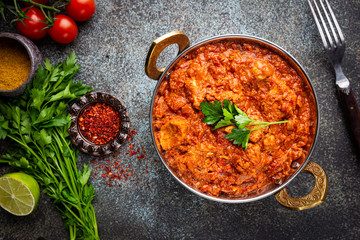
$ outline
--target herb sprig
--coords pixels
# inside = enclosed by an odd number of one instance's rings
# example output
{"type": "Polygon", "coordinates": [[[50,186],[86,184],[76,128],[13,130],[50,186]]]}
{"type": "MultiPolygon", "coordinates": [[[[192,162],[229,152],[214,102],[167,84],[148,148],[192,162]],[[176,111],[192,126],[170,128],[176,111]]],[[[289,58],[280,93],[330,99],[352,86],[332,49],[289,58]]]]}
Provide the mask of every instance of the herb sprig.
{"type": "Polygon", "coordinates": [[[65,224],[69,231],[69,239],[99,239],[94,209],[91,203],[95,195],[94,187],[88,181],[92,170],[85,163],[83,169],[78,171],[77,162],[78,151],[74,150],[67,131],[71,123],[67,108],[69,102],[93,90],[79,82],[74,82],[73,77],[80,67],[76,62],[76,57],[73,51],[64,62],[54,66],[46,59],[44,67],[39,66],[36,77],[34,78],[32,86],[28,86],[24,94],[19,97],[5,100],[0,99],[0,139],[5,139],[11,143],[6,154],[0,157],[0,163],[6,163],[13,167],[31,175],[42,185],[44,191],[52,200],[56,208],[60,211],[65,224]]]}
{"type": "Polygon", "coordinates": [[[213,130],[224,127],[229,126],[235,126],[230,133],[224,136],[227,139],[247,150],[250,133],[252,132],[270,125],[277,124],[286,123],[289,121],[268,122],[256,121],[247,116],[244,112],[235,106],[235,104],[231,104],[230,100],[225,99],[222,103],[220,101],[208,102],[204,102],[200,103],[201,110],[205,116],[203,119],[203,122],[209,125],[214,125],[213,130]],[[246,126],[250,126],[253,125],[259,125],[259,127],[252,129],[247,128],[246,126]]]}

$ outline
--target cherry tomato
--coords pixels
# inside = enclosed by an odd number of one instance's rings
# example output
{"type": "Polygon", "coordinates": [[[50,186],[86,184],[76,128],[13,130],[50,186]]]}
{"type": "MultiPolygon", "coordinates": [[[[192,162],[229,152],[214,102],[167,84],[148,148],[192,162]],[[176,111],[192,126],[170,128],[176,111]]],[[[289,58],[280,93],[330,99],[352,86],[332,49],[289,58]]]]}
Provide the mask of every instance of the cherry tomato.
{"type": "MultiPolygon", "coordinates": [[[[30,8],[25,15],[31,19],[26,18],[22,21],[17,21],[16,23],[16,27],[19,33],[33,40],[37,40],[42,38],[47,34],[48,30],[49,29],[43,29],[48,26],[46,23],[40,21],[46,21],[46,19],[44,15],[41,10],[35,7],[30,7],[30,8]]],[[[25,12],[27,8],[23,8],[22,11],[25,12]]]]}
{"type": "MultiPolygon", "coordinates": [[[[33,2],[34,2],[45,5],[50,1],[48,0],[33,0],[33,2]]],[[[30,3],[24,2],[24,4],[30,6],[28,5],[33,5],[30,3]]]]}
{"type": "Polygon", "coordinates": [[[65,7],[67,14],[72,18],[77,21],[85,21],[87,20],[94,14],[95,10],[95,1],[93,0],[71,0],[69,4],[65,7]]]}
{"type": "Polygon", "coordinates": [[[78,28],[76,24],[73,19],[72,20],[69,16],[63,15],[57,15],[56,14],[55,19],[53,26],[49,29],[49,34],[52,39],[56,42],[65,44],[74,41],[78,33],[78,28]]]}

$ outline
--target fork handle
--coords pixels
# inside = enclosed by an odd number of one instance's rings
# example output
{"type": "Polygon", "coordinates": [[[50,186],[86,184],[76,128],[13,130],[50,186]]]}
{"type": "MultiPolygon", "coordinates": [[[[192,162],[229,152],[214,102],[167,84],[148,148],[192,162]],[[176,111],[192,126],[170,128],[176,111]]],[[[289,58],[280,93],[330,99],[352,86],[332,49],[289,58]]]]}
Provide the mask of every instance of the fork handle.
{"type": "Polygon", "coordinates": [[[352,88],[349,86],[350,87],[345,90],[338,87],[338,91],[340,100],[345,117],[348,122],[349,123],[351,132],[355,141],[355,146],[358,153],[360,156],[360,113],[358,105],[353,93],[352,88]]]}

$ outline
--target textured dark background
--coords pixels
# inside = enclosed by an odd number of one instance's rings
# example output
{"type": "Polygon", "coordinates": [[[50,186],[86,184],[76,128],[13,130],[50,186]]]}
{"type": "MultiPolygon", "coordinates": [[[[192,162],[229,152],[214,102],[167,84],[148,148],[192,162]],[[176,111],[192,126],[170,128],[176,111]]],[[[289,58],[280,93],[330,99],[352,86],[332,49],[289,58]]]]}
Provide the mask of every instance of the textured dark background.
{"type": "MultiPolygon", "coordinates": [[[[132,125],[138,132],[135,138],[137,146],[143,146],[148,159],[125,158],[125,153],[115,158],[132,165],[135,174],[120,187],[108,187],[101,177],[91,178],[97,193],[94,203],[101,239],[360,239],[360,159],[356,157],[342,114],[335,88],[333,70],[327,58],[306,0],[255,0],[201,1],[191,0],[157,1],[103,0],[97,2],[97,12],[89,22],[79,24],[79,36],[72,44],[64,45],[56,44],[48,37],[36,43],[45,57],[54,63],[65,58],[74,49],[82,67],[76,78],[93,87],[97,91],[104,91],[118,97],[128,109],[132,125]],[[328,174],[329,188],[326,202],[314,208],[298,212],[287,209],[278,204],[273,196],[255,202],[243,204],[223,204],[203,199],[193,194],[178,184],[167,171],[156,154],[152,143],[149,125],[149,107],[156,82],[148,78],[144,72],[145,57],[152,41],[158,37],[173,30],[180,30],[187,34],[193,43],[212,36],[231,33],[251,34],[270,40],[286,49],[301,63],[311,78],[319,100],[321,120],[319,138],[311,159],[323,167],[328,174]]],[[[67,234],[60,216],[47,197],[42,194],[37,210],[27,217],[15,217],[0,209],[0,239],[66,239],[67,234]]],[[[360,103],[360,0],[330,0],[345,35],[347,46],[344,62],[344,72],[350,79],[356,98],[360,103]]],[[[294,197],[302,196],[311,190],[314,181],[311,175],[301,174],[287,188],[294,197]]],[[[177,48],[169,47],[161,57],[159,65],[166,66],[176,55],[177,48]]],[[[0,31],[16,32],[14,28],[0,21],[0,31]]],[[[87,162],[93,167],[92,158],[81,153],[79,163],[87,162]]],[[[12,170],[6,166],[0,165],[0,175],[12,170]]],[[[126,151],[127,145],[121,150],[126,151]]]]}

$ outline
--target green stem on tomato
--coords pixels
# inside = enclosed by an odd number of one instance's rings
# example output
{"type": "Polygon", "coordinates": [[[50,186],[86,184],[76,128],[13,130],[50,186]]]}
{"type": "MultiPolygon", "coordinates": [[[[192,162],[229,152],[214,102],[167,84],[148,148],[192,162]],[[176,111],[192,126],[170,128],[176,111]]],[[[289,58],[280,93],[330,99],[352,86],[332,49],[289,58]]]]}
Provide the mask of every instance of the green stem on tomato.
{"type": "Polygon", "coordinates": [[[16,0],[12,0],[14,1],[14,6],[15,10],[18,15],[19,16],[23,16],[22,10],[21,12],[18,7],[19,7],[17,1],[16,0]]]}
{"type": "Polygon", "coordinates": [[[28,3],[40,9],[44,15],[47,21],[48,27],[49,28],[51,27],[54,21],[54,15],[60,13],[62,8],[69,4],[71,2],[68,0],[59,0],[54,3],[51,5],[47,5],[35,2],[36,1],[30,0],[13,0],[13,4],[14,6],[9,5],[5,5],[1,0],[0,5],[0,13],[5,20],[5,16],[4,11],[6,9],[8,10],[18,18],[12,20],[12,22],[20,20],[27,18],[25,13],[21,11],[21,6],[20,8],[19,2],[23,2],[28,3]],[[14,10],[11,9],[14,8],[14,10]]]}
{"type": "Polygon", "coordinates": [[[47,24],[49,25],[54,21],[50,18],[49,17],[45,12],[43,7],[39,7],[42,12],[44,16],[48,22],[47,24]]]}
{"type": "Polygon", "coordinates": [[[58,6],[56,7],[61,8],[69,4],[70,2],[70,0],[65,0],[65,4],[63,0],[59,0],[57,1],[52,5],[54,6],[58,6]],[[62,3],[64,4],[59,5],[57,4],[62,3]]]}
{"type": "MultiPolygon", "coordinates": [[[[35,1],[29,0],[21,0],[21,2],[24,2],[29,3],[40,8],[43,8],[51,10],[55,12],[60,12],[60,10],[54,7],[55,5],[50,6],[34,2],[35,1]]],[[[15,4],[17,1],[18,0],[14,0],[15,4]]]]}

